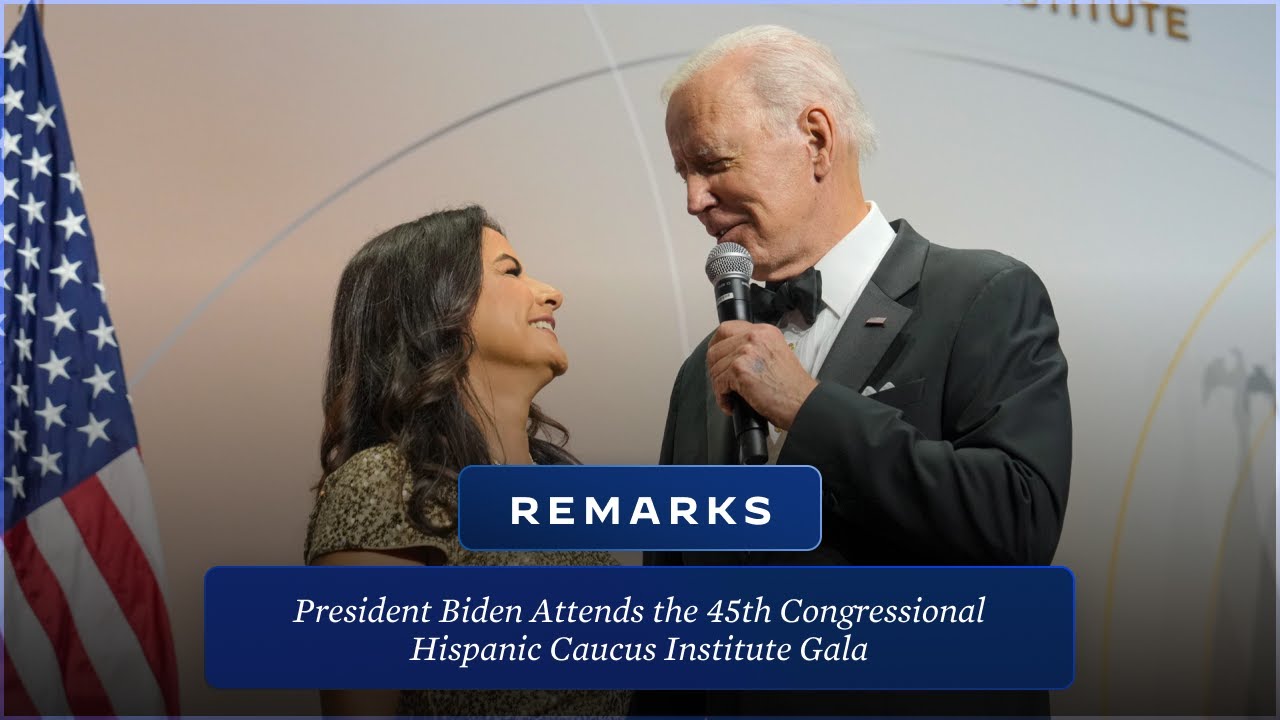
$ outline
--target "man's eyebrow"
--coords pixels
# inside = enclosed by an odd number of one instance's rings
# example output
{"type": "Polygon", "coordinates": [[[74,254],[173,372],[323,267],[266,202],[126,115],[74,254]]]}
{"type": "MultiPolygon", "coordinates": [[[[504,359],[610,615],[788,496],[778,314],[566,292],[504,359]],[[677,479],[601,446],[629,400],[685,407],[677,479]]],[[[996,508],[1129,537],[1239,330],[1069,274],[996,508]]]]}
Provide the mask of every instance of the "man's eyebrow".
{"type": "MultiPolygon", "coordinates": [[[[718,158],[724,153],[713,146],[705,145],[700,147],[692,153],[694,159],[701,162],[705,162],[713,158],[718,158]]],[[[674,165],[674,169],[677,174],[681,174],[681,167],[678,162],[674,165]]]]}

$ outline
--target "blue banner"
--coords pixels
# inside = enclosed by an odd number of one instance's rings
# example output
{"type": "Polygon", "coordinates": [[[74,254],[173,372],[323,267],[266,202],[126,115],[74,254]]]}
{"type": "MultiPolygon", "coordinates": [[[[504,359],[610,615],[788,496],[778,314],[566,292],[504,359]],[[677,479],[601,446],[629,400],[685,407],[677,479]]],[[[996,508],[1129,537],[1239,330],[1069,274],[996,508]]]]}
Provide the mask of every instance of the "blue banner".
{"type": "Polygon", "coordinates": [[[820,473],[811,466],[471,466],[463,469],[458,480],[458,531],[461,544],[471,550],[811,550],[820,544],[822,528],[822,493],[820,473]]]}
{"type": "Polygon", "coordinates": [[[443,688],[1032,690],[1066,688],[1075,674],[1075,580],[1069,569],[1058,567],[773,567],[217,567],[205,579],[205,670],[208,683],[217,688],[420,689],[443,688]]]}

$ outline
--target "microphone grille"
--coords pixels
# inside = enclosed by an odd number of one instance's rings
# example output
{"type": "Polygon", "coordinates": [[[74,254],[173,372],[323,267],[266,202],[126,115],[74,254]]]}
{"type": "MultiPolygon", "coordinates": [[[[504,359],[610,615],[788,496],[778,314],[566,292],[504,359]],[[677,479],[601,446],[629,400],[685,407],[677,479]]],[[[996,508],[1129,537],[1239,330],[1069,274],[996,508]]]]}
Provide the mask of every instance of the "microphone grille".
{"type": "Polygon", "coordinates": [[[717,283],[722,279],[731,275],[737,275],[749,280],[753,272],[754,264],[749,252],[742,245],[731,242],[720,242],[713,247],[709,254],[706,262],[705,269],[708,279],[713,283],[717,283]]]}

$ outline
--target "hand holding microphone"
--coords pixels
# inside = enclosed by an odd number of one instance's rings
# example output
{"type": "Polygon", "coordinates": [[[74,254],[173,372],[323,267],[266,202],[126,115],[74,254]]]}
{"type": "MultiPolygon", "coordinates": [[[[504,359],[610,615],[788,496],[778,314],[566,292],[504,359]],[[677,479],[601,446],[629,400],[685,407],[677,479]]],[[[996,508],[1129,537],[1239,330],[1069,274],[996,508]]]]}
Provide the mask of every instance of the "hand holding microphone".
{"type": "Polygon", "coordinates": [[[706,274],[714,286],[720,325],[708,348],[707,363],[713,389],[721,410],[733,416],[740,464],[763,464],[768,458],[766,420],[783,429],[789,429],[802,403],[817,384],[800,363],[779,330],[773,325],[752,324],[750,280],[754,267],[750,254],[742,245],[723,241],[712,248],[706,263],[706,274]]]}

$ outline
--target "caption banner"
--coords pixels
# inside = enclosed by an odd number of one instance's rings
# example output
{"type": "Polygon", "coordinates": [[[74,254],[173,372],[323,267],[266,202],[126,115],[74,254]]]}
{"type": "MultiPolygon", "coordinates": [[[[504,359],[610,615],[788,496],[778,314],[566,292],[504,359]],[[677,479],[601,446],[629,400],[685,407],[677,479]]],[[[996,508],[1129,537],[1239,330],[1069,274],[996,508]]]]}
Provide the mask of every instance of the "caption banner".
{"type": "Polygon", "coordinates": [[[1065,689],[1075,674],[1075,585],[1072,573],[1063,567],[419,567],[216,567],[205,575],[206,679],[218,688],[282,688],[419,689],[442,688],[723,689],[1065,689]]]}

